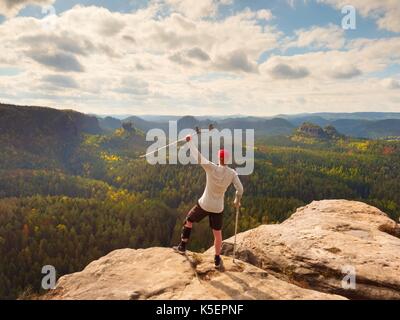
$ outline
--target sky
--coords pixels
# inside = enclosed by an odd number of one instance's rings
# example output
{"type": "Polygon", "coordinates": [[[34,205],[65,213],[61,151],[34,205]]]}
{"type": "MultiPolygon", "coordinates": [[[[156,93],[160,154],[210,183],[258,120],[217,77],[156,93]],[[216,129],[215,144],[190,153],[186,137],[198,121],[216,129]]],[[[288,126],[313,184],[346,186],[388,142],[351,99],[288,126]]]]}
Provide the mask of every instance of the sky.
{"type": "Polygon", "coordinates": [[[228,115],[235,114],[261,116],[310,112],[349,112],[372,111],[400,112],[400,0],[394,0],[124,0],[0,0],[0,102],[24,105],[48,106],[60,109],[72,109],[87,113],[103,114],[228,115]],[[343,29],[342,20],[346,16],[341,9],[346,5],[354,6],[356,14],[355,29],[343,29]]]}

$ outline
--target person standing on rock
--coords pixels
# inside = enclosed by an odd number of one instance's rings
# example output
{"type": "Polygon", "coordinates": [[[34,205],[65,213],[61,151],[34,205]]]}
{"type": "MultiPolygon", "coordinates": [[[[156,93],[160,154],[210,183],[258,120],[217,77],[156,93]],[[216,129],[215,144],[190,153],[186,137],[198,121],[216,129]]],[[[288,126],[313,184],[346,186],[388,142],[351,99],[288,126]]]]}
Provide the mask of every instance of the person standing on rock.
{"type": "Polygon", "coordinates": [[[222,243],[222,231],[225,192],[232,183],[236,189],[236,195],[234,201],[234,207],[239,208],[241,204],[241,200],[243,193],[243,187],[235,170],[226,165],[229,158],[229,154],[226,150],[222,149],[218,151],[219,165],[209,161],[198,151],[197,147],[193,144],[191,136],[187,136],[186,140],[190,145],[191,153],[206,172],[206,186],[203,194],[196,205],[189,211],[184,222],[181,235],[181,241],[179,245],[172,248],[181,254],[185,254],[188,241],[193,227],[193,223],[197,223],[208,216],[210,226],[214,235],[215,259],[215,267],[219,269],[222,265],[222,261],[220,256],[222,243]]]}

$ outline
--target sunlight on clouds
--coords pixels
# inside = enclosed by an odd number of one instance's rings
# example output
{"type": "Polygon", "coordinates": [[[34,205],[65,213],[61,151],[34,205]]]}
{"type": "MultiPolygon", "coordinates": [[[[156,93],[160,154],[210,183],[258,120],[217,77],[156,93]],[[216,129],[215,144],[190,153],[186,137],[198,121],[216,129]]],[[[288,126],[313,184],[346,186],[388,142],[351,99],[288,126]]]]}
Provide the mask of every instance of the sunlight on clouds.
{"type": "Polygon", "coordinates": [[[217,13],[217,3],[213,0],[204,0],[200,1],[196,0],[165,0],[167,4],[168,4],[175,10],[183,14],[189,18],[196,19],[204,17],[213,16],[217,13]]]}
{"type": "Polygon", "coordinates": [[[287,42],[286,48],[297,47],[302,48],[323,49],[321,48],[335,49],[339,49],[343,47],[345,43],[345,31],[341,27],[336,25],[331,24],[325,27],[314,26],[308,29],[304,29],[296,30],[294,39],[288,39],[288,44],[287,42]]]}
{"type": "Polygon", "coordinates": [[[53,4],[56,0],[1,0],[0,3],[0,15],[4,15],[8,17],[11,17],[15,15],[22,9],[28,5],[40,5],[40,6],[53,4]]]}
{"type": "MultiPolygon", "coordinates": [[[[338,111],[363,110],[377,108],[391,110],[398,108],[399,82],[396,76],[375,77],[375,73],[384,71],[391,65],[400,65],[400,37],[377,39],[347,39],[344,31],[337,25],[313,26],[296,30],[289,36],[277,28],[275,12],[268,9],[245,8],[223,17],[218,16],[221,7],[234,4],[231,0],[208,0],[204,1],[180,0],[154,0],[146,7],[129,13],[111,12],[108,8],[78,5],[58,15],[53,28],[43,28],[43,20],[30,17],[12,17],[0,24],[0,36],[3,46],[0,52],[0,68],[17,68],[22,72],[6,77],[0,75],[0,99],[12,103],[35,104],[78,109],[86,112],[109,113],[139,113],[197,114],[246,113],[258,115],[312,111],[338,111]],[[286,53],[293,48],[303,50],[293,56],[286,53]]],[[[377,9],[373,6],[364,8],[363,14],[371,14],[377,9]]],[[[340,1],[320,0],[332,5],[339,5],[340,1]]],[[[22,1],[14,8],[22,8],[23,4],[35,1],[22,1]]],[[[385,17],[385,11],[379,11],[380,17],[385,17]]]]}
{"type": "MultiPolygon", "coordinates": [[[[166,4],[170,6],[172,10],[181,13],[187,17],[193,19],[197,19],[207,17],[212,17],[216,15],[220,6],[227,5],[231,5],[233,2],[233,0],[200,0],[202,1],[196,0],[164,0],[166,4]]],[[[159,2],[163,2],[162,0],[159,2]]]]}

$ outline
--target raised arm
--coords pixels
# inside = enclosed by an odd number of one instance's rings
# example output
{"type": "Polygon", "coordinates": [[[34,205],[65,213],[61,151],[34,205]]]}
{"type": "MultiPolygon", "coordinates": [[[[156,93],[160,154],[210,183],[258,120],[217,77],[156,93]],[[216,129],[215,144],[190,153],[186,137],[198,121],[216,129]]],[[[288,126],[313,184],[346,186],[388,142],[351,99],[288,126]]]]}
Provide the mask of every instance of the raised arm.
{"type": "Polygon", "coordinates": [[[194,159],[198,161],[198,165],[199,163],[205,170],[213,165],[213,163],[204,157],[200,152],[197,147],[193,142],[191,136],[187,136],[186,139],[190,148],[190,154],[194,159]]]}

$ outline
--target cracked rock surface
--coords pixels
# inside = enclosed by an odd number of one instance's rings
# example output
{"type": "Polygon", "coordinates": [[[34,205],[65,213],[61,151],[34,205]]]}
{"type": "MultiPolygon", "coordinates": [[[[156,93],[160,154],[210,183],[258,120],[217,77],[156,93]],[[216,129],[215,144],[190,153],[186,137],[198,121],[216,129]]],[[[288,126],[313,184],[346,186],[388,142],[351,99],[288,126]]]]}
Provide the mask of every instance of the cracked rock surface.
{"type": "Polygon", "coordinates": [[[340,296],[322,293],[302,288],[288,282],[280,280],[263,270],[241,261],[234,263],[231,258],[224,257],[224,269],[222,273],[214,269],[213,256],[188,252],[187,256],[180,255],[168,248],[151,248],[147,249],[127,249],[117,250],[89,264],[83,271],[61,277],[55,290],[45,296],[44,299],[107,299],[129,300],[146,299],[279,299],[345,299],[340,296]]]}
{"type": "Polygon", "coordinates": [[[120,299],[124,300],[155,299],[343,299],[400,299],[400,226],[381,211],[364,203],[342,200],[325,200],[314,202],[307,206],[298,209],[288,220],[278,225],[266,225],[238,234],[237,259],[235,264],[232,260],[233,237],[223,242],[223,250],[225,271],[221,272],[214,269],[213,260],[213,247],[203,254],[188,252],[185,257],[168,248],[128,249],[117,250],[89,264],[83,271],[61,277],[57,284],[57,288],[45,295],[43,299],[120,299]],[[344,289],[342,281],[348,271],[355,271],[355,288],[344,289]]]}
{"type": "MultiPolygon", "coordinates": [[[[238,243],[237,256],[242,260],[252,264],[274,275],[282,280],[295,283],[302,287],[324,292],[342,295],[352,299],[400,299],[400,226],[385,214],[376,208],[360,202],[341,200],[325,200],[314,202],[297,210],[288,220],[278,225],[263,225],[257,228],[238,234],[237,239],[238,243]],[[342,283],[345,274],[355,271],[355,289],[343,290],[342,283]]],[[[223,243],[223,254],[228,255],[232,254],[233,237],[223,243]]],[[[209,252],[213,251],[212,247],[209,252]]]]}

